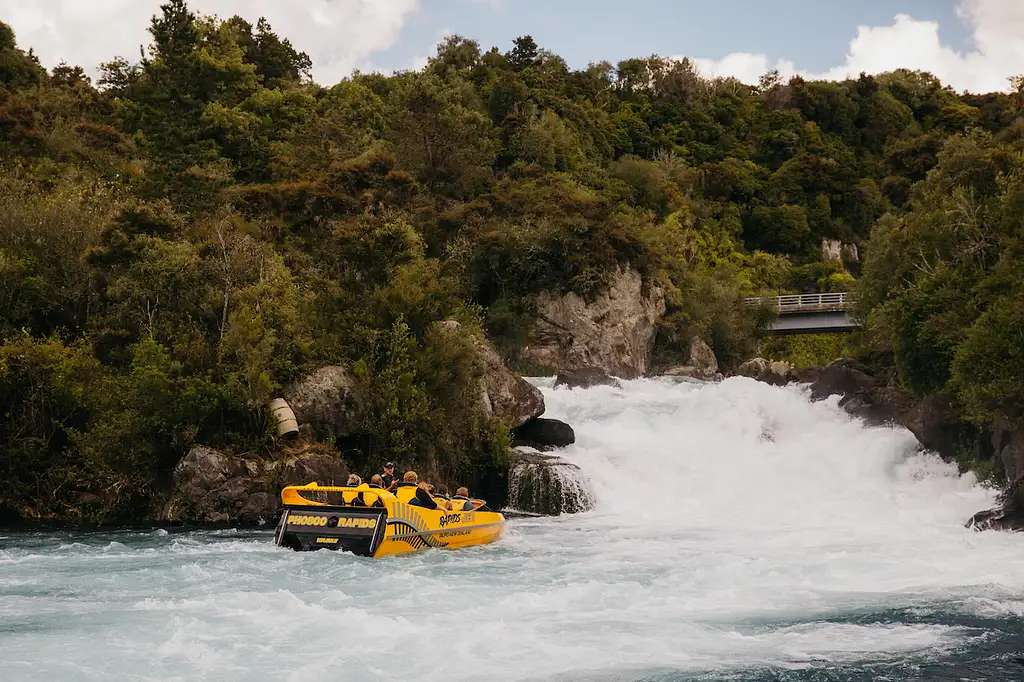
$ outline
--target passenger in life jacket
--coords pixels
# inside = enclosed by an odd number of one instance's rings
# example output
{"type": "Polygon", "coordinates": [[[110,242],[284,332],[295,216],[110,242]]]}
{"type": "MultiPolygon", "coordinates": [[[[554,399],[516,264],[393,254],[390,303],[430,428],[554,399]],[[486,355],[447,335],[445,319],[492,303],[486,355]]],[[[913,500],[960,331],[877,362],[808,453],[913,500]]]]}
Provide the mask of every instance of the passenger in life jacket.
{"type": "Polygon", "coordinates": [[[460,487],[456,490],[456,494],[451,498],[454,511],[472,511],[476,509],[469,497],[469,492],[467,487],[460,487]]]}
{"type": "Polygon", "coordinates": [[[442,485],[437,487],[436,491],[432,491],[432,494],[436,502],[440,498],[439,504],[448,510],[452,510],[453,506],[448,491],[447,486],[442,485]]]}
{"type": "Polygon", "coordinates": [[[414,471],[408,471],[403,477],[403,482],[399,484],[399,488],[411,486],[416,486],[414,496],[406,503],[413,506],[421,506],[428,509],[438,509],[438,505],[430,494],[428,488],[429,484],[425,482],[418,482],[418,476],[414,471]]]}
{"type": "MultiPolygon", "coordinates": [[[[362,484],[361,478],[355,474],[350,474],[348,478],[347,485],[349,487],[356,487],[362,484]]],[[[353,506],[366,506],[361,491],[355,495],[350,504],[353,506]]]]}
{"type": "MultiPolygon", "coordinates": [[[[378,474],[374,474],[371,478],[369,484],[365,485],[368,490],[383,490],[382,481],[382,477],[378,474]]],[[[374,502],[368,506],[377,507],[383,507],[385,506],[379,495],[374,495],[374,502]]],[[[362,497],[362,493],[359,493],[359,497],[362,497]]]]}
{"type": "Polygon", "coordinates": [[[392,462],[386,462],[383,468],[382,486],[390,491],[394,491],[398,482],[394,472],[395,464],[392,462]]]}

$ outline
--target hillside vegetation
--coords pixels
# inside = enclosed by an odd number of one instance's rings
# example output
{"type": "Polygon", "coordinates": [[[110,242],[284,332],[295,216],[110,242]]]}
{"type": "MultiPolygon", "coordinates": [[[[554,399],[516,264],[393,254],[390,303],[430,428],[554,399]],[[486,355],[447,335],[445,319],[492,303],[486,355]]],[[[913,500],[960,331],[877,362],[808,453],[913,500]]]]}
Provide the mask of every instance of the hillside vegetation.
{"type": "Polygon", "coordinates": [[[5,23],[0,28],[0,504],[35,514],[113,521],[147,517],[165,493],[173,467],[192,443],[266,455],[276,450],[264,405],[281,387],[326,363],[351,366],[372,400],[360,437],[335,445],[357,466],[376,466],[382,458],[438,463],[457,475],[505,452],[508,435],[475,408],[479,363],[471,344],[454,344],[436,325],[448,318],[493,341],[513,365],[532,325],[535,299],[542,290],[596,296],[617,266],[630,267],[667,294],[655,352],[659,363],[679,362],[695,334],[709,341],[726,368],[743,361],[756,349],[757,319],[743,311],[742,297],[761,293],[846,290],[857,286],[870,326],[861,351],[917,393],[952,391],[977,421],[1019,417],[1024,403],[1024,127],[1022,94],[958,95],[927,73],[901,71],[840,82],[785,81],[768,73],[758,87],[700,76],[691,63],[652,57],[575,69],[525,36],[503,52],[457,36],[447,37],[423,71],[359,75],[335,84],[312,83],[309,58],[265,22],[197,16],[180,0],[172,0],[151,22],[151,42],[141,62],[112,57],[95,85],[77,65],[45,71],[5,23]],[[857,244],[866,263],[822,261],[822,239],[857,244]]]}

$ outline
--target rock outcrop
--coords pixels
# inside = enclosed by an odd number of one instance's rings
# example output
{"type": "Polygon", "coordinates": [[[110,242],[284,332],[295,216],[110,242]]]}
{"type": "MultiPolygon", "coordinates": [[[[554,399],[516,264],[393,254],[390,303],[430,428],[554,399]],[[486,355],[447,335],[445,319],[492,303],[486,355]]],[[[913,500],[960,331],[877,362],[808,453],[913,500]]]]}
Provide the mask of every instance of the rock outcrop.
{"type": "MultiPolygon", "coordinates": [[[[535,387],[516,373],[509,370],[500,356],[490,343],[473,335],[472,340],[478,350],[484,372],[481,380],[480,391],[481,407],[485,413],[501,422],[508,428],[515,428],[543,413],[545,409],[543,394],[535,387]]],[[[440,324],[447,334],[461,335],[467,333],[457,320],[446,320],[440,324]]]]}
{"type": "Polygon", "coordinates": [[[541,450],[545,450],[550,448],[563,447],[575,443],[575,433],[571,426],[559,420],[542,418],[535,418],[512,431],[513,445],[531,446],[541,450]]]}
{"type": "Polygon", "coordinates": [[[760,357],[756,357],[742,363],[736,370],[736,375],[756,379],[768,368],[771,363],[767,359],[760,357]]]}
{"type": "Polygon", "coordinates": [[[558,370],[597,367],[612,375],[629,379],[648,373],[650,357],[656,333],[656,320],[665,311],[664,293],[656,287],[646,292],[641,276],[633,270],[616,270],[607,289],[590,303],[575,293],[562,295],[542,294],[537,299],[538,318],[523,357],[534,363],[558,370]]]}
{"type": "Polygon", "coordinates": [[[831,261],[849,263],[855,263],[859,261],[859,254],[857,245],[852,243],[843,243],[839,240],[823,238],[821,244],[821,256],[823,261],[831,261]]]}
{"type": "Polygon", "coordinates": [[[688,364],[671,367],[663,372],[661,376],[689,378],[703,380],[721,379],[718,362],[712,348],[700,338],[694,338],[691,342],[688,360],[688,364]]]}
{"type": "Polygon", "coordinates": [[[789,363],[776,361],[766,363],[766,365],[757,376],[757,380],[775,386],[783,386],[787,384],[791,381],[793,374],[793,368],[789,363]]]}
{"type": "Polygon", "coordinates": [[[602,369],[597,367],[584,367],[575,369],[567,369],[559,372],[554,383],[554,388],[564,387],[569,389],[578,388],[589,388],[597,386],[612,386],[621,389],[621,383],[602,369]]]}
{"type": "Polygon", "coordinates": [[[841,249],[842,245],[840,240],[822,238],[821,245],[821,259],[824,261],[841,261],[841,249]]]}
{"type": "Polygon", "coordinates": [[[1024,477],[1018,477],[999,497],[998,506],[992,509],[976,513],[964,526],[978,531],[991,530],[1014,531],[1019,532],[1024,530],[1024,477]]]}
{"type": "Polygon", "coordinates": [[[173,490],[170,502],[163,513],[163,520],[176,523],[233,524],[267,524],[275,522],[280,510],[279,494],[282,486],[315,482],[326,484],[341,483],[347,476],[347,471],[337,455],[321,452],[306,452],[280,460],[269,461],[230,455],[205,446],[194,446],[178,464],[173,474],[173,490]]]}
{"type": "Polygon", "coordinates": [[[516,428],[544,413],[545,407],[543,395],[538,389],[520,376],[507,368],[498,353],[488,343],[478,342],[484,365],[484,373],[481,389],[483,406],[486,412],[503,423],[507,428],[516,428]]]}
{"type": "Polygon", "coordinates": [[[345,367],[335,365],[323,367],[287,387],[283,395],[299,423],[310,426],[318,437],[340,439],[353,434],[365,405],[359,381],[345,367]]]}
{"type": "Polygon", "coordinates": [[[691,343],[690,350],[689,365],[695,368],[707,376],[714,376],[719,371],[719,364],[715,355],[712,349],[706,342],[699,338],[694,338],[691,343]]]}
{"type": "Polygon", "coordinates": [[[518,447],[513,455],[515,459],[509,480],[509,506],[515,510],[546,515],[559,515],[563,513],[576,513],[591,510],[594,505],[594,497],[588,481],[577,466],[552,455],[539,453],[518,447]]]}

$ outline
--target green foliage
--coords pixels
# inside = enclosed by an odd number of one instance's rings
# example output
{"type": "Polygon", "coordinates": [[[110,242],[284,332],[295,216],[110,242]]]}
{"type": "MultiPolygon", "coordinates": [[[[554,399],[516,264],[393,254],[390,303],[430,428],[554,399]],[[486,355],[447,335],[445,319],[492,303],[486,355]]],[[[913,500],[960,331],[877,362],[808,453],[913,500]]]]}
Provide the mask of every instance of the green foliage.
{"type": "Polygon", "coordinates": [[[797,368],[818,367],[823,366],[837,359],[850,356],[850,351],[847,336],[838,334],[814,334],[806,335],[775,337],[765,342],[763,356],[772,360],[785,361],[797,368]]]}
{"type": "MultiPolygon", "coordinates": [[[[1020,247],[1022,199],[1024,195],[1024,155],[1018,144],[1001,144],[985,132],[976,130],[948,139],[938,156],[938,165],[915,189],[905,216],[889,216],[877,225],[870,241],[860,290],[874,346],[892,348],[894,365],[903,384],[918,393],[953,392],[970,417],[981,425],[1000,419],[1020,419],[1024,395],[1020,390],[1020,353],[1022,309],[1019,303],[1024,286],[1020,274],[1024,253],[1020,247]]],[[[941,126],[945,107],[935,120],[941,126]]]]}

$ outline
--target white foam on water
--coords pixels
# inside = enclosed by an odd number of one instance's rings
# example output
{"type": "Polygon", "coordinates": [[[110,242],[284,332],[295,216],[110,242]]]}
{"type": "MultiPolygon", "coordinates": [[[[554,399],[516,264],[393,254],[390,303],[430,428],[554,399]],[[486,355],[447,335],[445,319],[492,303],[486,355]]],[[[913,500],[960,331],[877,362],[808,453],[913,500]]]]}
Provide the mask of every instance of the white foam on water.
{"type": "Polygon", "coordinates": [[[918,453],[912,436],[901,429],[869,428],[843,414],[833,401],[811,404],[803,391],[732,378],[715,386],[644,379],[585,391],[553,390],[541,380],[550,415],[573,424],[578,442],[559,453],[589,476],[598,506],[587,514],[511,521],[504,539],[492,546],[371,560],[330,552],[294,553],[272,547],[270,533],[208,532],[188,534],[137,533],[111,537],[0,537],[0,679],[37,680],[243,680],[376,679],[519,680],[631,679],[669,672],[727,671],[769,666],[785,669],[842,663],[934,658],[985,637],[985,630],[937,622],[894,622],[893,612],[1017,618],[1024,599],[1024,537],[963,529],[969,515],[994,503],[994,494],[931,455],[918,453]]]}

